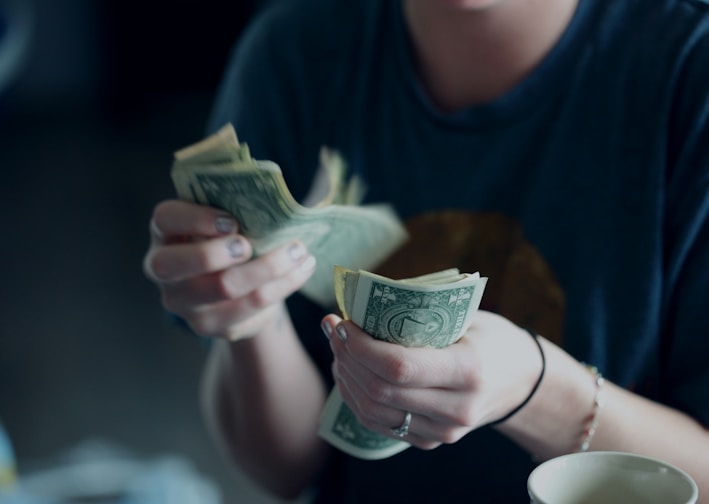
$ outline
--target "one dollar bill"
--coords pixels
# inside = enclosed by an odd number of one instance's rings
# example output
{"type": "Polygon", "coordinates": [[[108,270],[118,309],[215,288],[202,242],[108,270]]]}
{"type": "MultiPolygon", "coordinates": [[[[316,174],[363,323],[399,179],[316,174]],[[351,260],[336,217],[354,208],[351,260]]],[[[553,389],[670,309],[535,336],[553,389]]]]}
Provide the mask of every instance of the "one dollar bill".
{"type": "MultiPolygon", "coordinates": [[[[469,274],[452,269],[408,279],[394,280],[365,271],[355,271],[337,266],[334,275],[336,299],[345,319],[351,320],[376,339],[409,347],[416,346],[442,348],[454,343],[460,338],[469,325],[470,319],[479,306],[487,280],[477,273],[469,274]]],[[[342,399],[339,389],[335,387],[326,401],[320,421],[319,435],[334,446],[353,456],[364,459],[380,459],[390,457],[409,447],[408,443],[376,433],[362,426],[342,399]]]]}

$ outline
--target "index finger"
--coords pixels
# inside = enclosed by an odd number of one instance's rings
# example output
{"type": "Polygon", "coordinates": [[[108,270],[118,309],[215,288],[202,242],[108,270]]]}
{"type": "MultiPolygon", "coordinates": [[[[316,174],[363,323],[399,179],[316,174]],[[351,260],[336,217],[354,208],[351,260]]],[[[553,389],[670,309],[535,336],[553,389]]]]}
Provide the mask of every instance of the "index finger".
{"type": "Polygon", "coordinates": [[[160,203],[155,207],[151,220],[150,228],[153,239],[163,243],[167,243],[186,236],[193,237],[211,238],[238,232],[238,225],[235,219],[225,212],[208,206],[177,200],[168,200],[160,203]]]}

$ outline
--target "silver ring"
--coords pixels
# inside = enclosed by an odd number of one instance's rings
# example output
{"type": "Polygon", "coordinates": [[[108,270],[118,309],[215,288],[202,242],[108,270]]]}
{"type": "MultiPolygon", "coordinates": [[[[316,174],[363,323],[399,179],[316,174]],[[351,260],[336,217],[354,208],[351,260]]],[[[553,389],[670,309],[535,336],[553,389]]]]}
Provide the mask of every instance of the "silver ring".
{"type": "Polygon", "coordinates": [[[400,438],[404,437],[408,434],[412,416],[411,412],[407,412],[403,423],[398,427],[391,429],[391,432],[396,436],[400,438]]]}

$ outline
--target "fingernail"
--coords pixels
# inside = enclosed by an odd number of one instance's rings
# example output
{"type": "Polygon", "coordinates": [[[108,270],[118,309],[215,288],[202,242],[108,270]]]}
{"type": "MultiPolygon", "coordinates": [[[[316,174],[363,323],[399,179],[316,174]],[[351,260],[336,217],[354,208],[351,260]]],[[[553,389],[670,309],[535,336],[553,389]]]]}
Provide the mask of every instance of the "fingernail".
{"type": "Polygon", "coordinates": [[[230,256],[235,259],[243,257],[244,251],[244,244],[240,238],[236,238],[228,243],[227,247],[229,252],[230,256]]]}
{"type": "Polygon", "coordinates": [[[305,255],[306,251],[305,247],[299,243],[294,243],[288,248],[287,252],[291,259],[296,262],[299,260],[305,255]]]}
{"type": "Polygon", "coordinates": [[[337,334],[342,341],[345,342],[347,341],[347,333],[345,328],[340,324],[338,324],[335,329],[337,334]]]}
{"type": "Polygon", "coordinates": [[[326,320],[321,323],[321,328],[323,332],[329,340],[332,332],[332,326],[329,321],[326,320]]]}
{"type": "Polygon", "coordinates": [[[215,220],[215,227],[218,232],[224,234],[230,233],[236,229],[235,221],[231,218],[226,216],[218,216],[215,220]]]}

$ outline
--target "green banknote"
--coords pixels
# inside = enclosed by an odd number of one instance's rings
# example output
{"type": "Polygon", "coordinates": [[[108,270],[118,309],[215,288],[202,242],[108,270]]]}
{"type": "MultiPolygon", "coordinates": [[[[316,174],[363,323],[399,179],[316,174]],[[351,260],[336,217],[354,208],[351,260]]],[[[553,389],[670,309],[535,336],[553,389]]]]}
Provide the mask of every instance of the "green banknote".
{"type": "Polygon", "coordinates": [[[325,307],[334,305],[333,268],[335,264],[344,264],[353,268],[372,269],[387,257],[407,239],[405,228],[391,207],[387,205],[358,205],[364,188],[356,178],[345,184],[345,165],[337,154],[328,150],[321,151],[321,166],[306,204],[297,203],[289,191],[278,165],[272,162],[252,159],[247,145],[239,143],[233,128],[229,123],[215,134],[196,144],[176,152],[171,174],[179,198],[223,209],[235,217],[239,223],[241,232],[251,240],[256,256],[262,255],[285,243],[298,239],[304,243],[317,260],[316,270],[302,290],[304,294],[325,307]]]}
{"type": "MultiPolygon", "coordinates": [[[[471,317],[479,306],[487,280],[476,273],[470,274],[461,273],[456,268],[408,279],[394,280],[364,271],[355,271],[337,266],[334,275],[336,297],[338,305],[345,318],[353,321],[374,338],[403,346],[421,346],[442,348],[456,342],[467,328],[471,317]]],[[[343,400],[336,386],[326,401],[320,422],[319,435],[334,446],[353,456],[365,459],[382,459],[400,452],[410,446],[406,442],[381,435],[363,427],[343,400]]]]}

